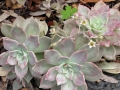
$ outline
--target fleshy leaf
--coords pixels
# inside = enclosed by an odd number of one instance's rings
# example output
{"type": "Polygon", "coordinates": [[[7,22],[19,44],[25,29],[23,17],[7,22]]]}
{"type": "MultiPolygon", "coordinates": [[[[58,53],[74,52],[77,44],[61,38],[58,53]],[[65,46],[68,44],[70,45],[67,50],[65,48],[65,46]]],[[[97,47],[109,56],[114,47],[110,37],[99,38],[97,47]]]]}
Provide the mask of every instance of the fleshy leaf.
{"type": "Polygon", "coordinates": [[[11,31],[13,38],[19,42],[19,43],[23,43],[26,39],[26,35],[24,31],[20,28],[18,26],[14,26],[16,27],[13,27],[12,31],[11,31]]]}
{"type": "Polygon", "coordinates": [[[64,39],[60,44],[60,48],[59,49],[60,53],[64,56],[71,56],[75,49],[75,44],[72,39],[68,38],[66,39],[64,39]],[[69,45],[69,46],[68,47],[68,45],[69,45]]]}
{"type": "Polygon", "coordinates": [[[27,49],[27,47],[23,44],[18,44],[16,49],[19,50],[21,50],[26,51],[27,49]]]}
{"type": "Polygon", "coordinates": [[[40,32],[39,27],[37,23],[38,22],[32,21],[34,22],[31,22],[27,25],[26,30],[27,37],[31,36],[32,35],[39,35],[40,32]]]}
{"type": "Polygon", "coordinates": [[[20,90],[18,89],[22,88],[22,84],[19,84],[21,83],[17,80],[14,80],[13,85],[13,90],[20,90]]]}
{"type": "Polygon", "coordinates": [[[17,25],[18,27],[22,27],[23,25],[23,23],[25,20],[23,17],[19,16],[14,20],[13,24],[14,26],[17,25]]]}
{"type": "Polygon", "coordinates": [[[106,59],[111,60],[115,60],[116,56],[115,58],[116,52],[116,51],[114,47],[114,46],[111,45],[110,47],[106,47],[106,49],[103,55],[106,59]]]}
{"type": "Polygon", "coordinates": [[[61,86],[57,86],[57,85],[53,87],[52,86],[51,90],[61,90],[61,86]]]}
{"type": "Polygon", "coordinates": [[[91,60],[96,57],[96,53],[97,55],[99,50],[99,45],[96,45],[96,47],[89,48],[89,45],[85,45],[81,48],[79,49],[81,50],[85,49],[87,52],[87,61],[91,60]],[[91,52],[92,52],[92,53],[91,54],[91,52]]]}
{"type": "Polygon", "coordinates": [[[17,0],[17,2],[23,5],[25,4],[26,0],[17,0]]]}
{"type": "Polygon", "coordinates": [[[51,41],[51,39],[49,37],[43,36],[39,38],[39,41],[40,45],[36,48],[34,49],[36,50],[33,50],[35,53],[44,52],[44,50],[46,50],[50,47],[51,41]]]}
{"type": "Polygon", "coordinates": [[[49,50],[46,50],[44,54],[45,58],[45,59],[47,62],[48,63],[52,65],[57,65],[58,60],[61,56],[61,55],[57,50],[53,49],[49,50]]]}
{"type": "Polygon", "coordinates": [[[76,90],[88,90],[88,88],[86,84],[86,82],[84,85],[77,87],[78,89],[76,90]]]}
{"type": "Polygon", "coordinates": [[[62,74],[58,73],[56,77],[57,84],[58,86],[62,84],[64,84],[68,81],[64,74],[62,74]]]}
{"type": "Polygon", "coordinates": [[[14,65],[18,64],[17,63],[17,62],[16,58],[9,55],[7,60],[7,64],[14,65]]]}
{"type": "Polygon", "coordinates": [[[6,65],[7,61],[7,59],[10,53],[8,51],[6,52],[5,52],[1,54],[0,55],[0,65],[6,65]]]}
{"type": "Polygon", "coordinates": [[[45,74],[41,79],[40,86],[40,88],[48,89],[51,88],[56,85],[56,81],[51,81],[45,80],[45,76],[46,78],[45,74]]]}
{"type": "Polygon", "coordinates": [[[88,18],[88,14],[90,10],[90,9],[85,6],[81,5],[79,5],[78,10],[78,14],[83,15],[81,16],[85,16],[85,18],[88,18]]]}
{"type": "Polygon", "coordinates": [[[31,36],[27,38],[25,42],[25,44],[28,49],[29,50],[31,50],[29,51],[33,50],[39,46],[39,37],[37,36],[31,36]]]}
{"type": "Polygon", "coordinates": [[[82,64],[86,62],[87,58],[87,54],[85,50],[80,50],[75,52],[71,55],[70,59],[72,63],[73,62],[78,64],[82,64]]]}
{"type": "Polygon", "coordinates": [[[29,84],[30,82],[33,77],[29,71],[28,71],[24,78],[29,84]]]}
{"type": "Polygon", "coordinates": [[[28,60],[31,65],[34,65],[37,61],[37,59],[35,55],[32,51],[29,51],[28,54],[28,60]]]}
{"type": "Polygon", "coordinates": [[[3,23],[1,27],[1,31],[3,35],[7,37],[12,38],[11,29],[12,31],[13,26],[12,25],[3,23]]]}
{"type": "Polygon", "coordinates": [[[45,80],[54,81],[55,81],[56,77],[58,73],[56,70],[56,67],[51,67],[53,68],[50,68],[46,74],[46,76],[45,80]]]}
{"type": "Polygon", "coordinates": [[[8,50],[15,50],[17,45],[18,45],[18,42],[12,39],[5,37],[3,39],[3,44],[5,49],[8,50]]]}
{"type": "Polygon", "coordinates": [[[85,63],[82,67],[82,71],[84,75],[86,80],[91,81],[96,81],[102,78],[103,76],[101,69],[99,68],[94,64],[90,62],[85,63]]]}
{"type": "Polygon", "coordinates": [[[70,58],[63,56],[64,57],[60,57],[57,62],[58,64],[58,65],[66,63],[69,63],[70,62],[70,58]]]}
{"type": "Polygon", "coordinates": [[[15,72],[17,76],[18,76],[21,81],[27,73],[28,69],[28,66],[26,66],[26,67],[22,69],[17,65],[15,65],[15,72]]]}
{"type": "Polygon", "coordinates": [[[61,86],[61,90],[77,90],[77,87],[73,82],[69,80],[68,82],[62,85],[61,86]]]}
{"type": "Polygon", "coordinates": [[[28,60],[27,56],[26,58],[25,56],[22,60],[18,61],[18,64],[21,69],[23,69],[27,66],[28,60]]]}
{"type": "Polygon", "coordinates": [[[75,85],[80,86],[84,84],[85,84],[85,80],[84,76],[82,72],[77,72],[76,74],[75,72],[72,79],[75,85]]]}
{"type": "Polygon", "coordinates": [[[32,69],[34,70],[32,71],[36,71],[34,72],[41,74],[45,74],[49,69],[49,68],[53,67],[49,64],[45,62],[47,61],[43,60],[41,60],[37,62],[32,69]]]}

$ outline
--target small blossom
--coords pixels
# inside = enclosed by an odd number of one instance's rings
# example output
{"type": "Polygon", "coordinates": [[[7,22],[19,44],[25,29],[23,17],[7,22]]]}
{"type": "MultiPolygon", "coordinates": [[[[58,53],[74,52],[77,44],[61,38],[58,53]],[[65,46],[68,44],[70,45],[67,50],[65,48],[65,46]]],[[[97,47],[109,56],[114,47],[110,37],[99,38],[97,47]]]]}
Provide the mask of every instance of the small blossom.
{"type": "Polygon", "coordinates": [[[80,24],[85,25],[87,24],[87,20],[81,20],[80,24]]]}
{"type": "Polygon", "coordinates": [[[105,38],[103,36],[99,36],[100,40],[101,39],[105,38]]]}
{"type": "Polygon", "coordinates": [[[50,29],[50,34],[55,34],[56,32],[55,28],[51,28],[53,29],[50,29]]]}
{"type": "Polygon", "coordinates": [[[95,42],[92,40],[90,40],[89,44],[88,42],[89,48],[96,47],[96,42],[95,42]]]}
{"type": "Polygon", "coordinates": [[[78,13],[76,13],[72,16],[70,16],[74,19],[78,19],[79,16],[78,13]]]}

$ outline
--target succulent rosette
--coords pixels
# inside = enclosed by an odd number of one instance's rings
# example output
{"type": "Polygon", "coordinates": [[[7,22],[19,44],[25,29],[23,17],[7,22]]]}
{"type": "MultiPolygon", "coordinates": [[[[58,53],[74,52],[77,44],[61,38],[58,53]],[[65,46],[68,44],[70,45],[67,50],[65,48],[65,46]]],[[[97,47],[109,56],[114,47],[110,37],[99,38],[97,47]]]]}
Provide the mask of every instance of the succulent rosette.
{"type": "Polygon", "coordinates": [[[85,79],[91,81],[95,81],[101,78],[102,78],[102,73],[100,69],[93,63],[87,61],[87,54],[86,50],[79,50],[75,51],[75,42],[70,38],[66,38],[59,41],[58,41],[57,45],[53,49],[47,50],[45,50],[44,55],[44,57],[45,59],[38,61],[33,68],[34,71],[40,74],[44,74],[41,79],[40,86],[40,88],[44,88],[46,89],[51,88],[51,90],[87,90],[87,86],[85,82],[85,79]]]}
{"type": "MultiPolygon", "coordinates": [[[[27,28],[26,31],[25,31],[16,25],[15,27],[14,25],[14,27],[10,29],[12,30],[8,29],[10,30],[9,35],[12,37],[8,38],[10,37],[3,37],[3,45],[4,47],[7,51],[1,54],[0,55],[0,65],[4,66],[7,65],[15,66],[15,68],[14,69],[17,76],[21,81],[23,78],[29,82],[32,78],[33,76],[36,77],[40,77],[40,75],[36,73],[31,69],[33,65],[37,62],[37,59],[35,53],[42,52],[47,49],[48,49],[51,42],[50,38],[44,36],[40,37],[39,38],[39,33],[36,33],[40,31],[37,28],[36,30],[33,24],[34,29],[33,27],[32,31],[33,30],[35,31],[31,32],[31,29],[32,28],[27,28]],[[29,72],[31,73],[28,73],[29,72]]],[[[4,32],[4,35],[7,35],[8,33],[9,32],[4,32]]]]}

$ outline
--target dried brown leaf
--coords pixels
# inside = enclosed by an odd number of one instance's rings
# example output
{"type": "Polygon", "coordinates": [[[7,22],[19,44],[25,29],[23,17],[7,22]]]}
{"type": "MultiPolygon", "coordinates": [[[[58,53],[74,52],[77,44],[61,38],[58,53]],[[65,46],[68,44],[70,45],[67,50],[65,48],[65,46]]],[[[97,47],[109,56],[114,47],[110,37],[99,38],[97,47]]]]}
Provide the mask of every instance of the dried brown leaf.
{"type": "Polygon", "coordinates": [[[11,0],[11,1],[14,5],[16,2],[16,0],[11,0]]]}
{"type": "Polygon", "coordinates": [[[13,5],[12,4],[12,9],[18,9],[23,7],[23,5],[18,3],[17,3],[13,5]]]}
{"type": "Polygon", "coordinates": [[[4,14],[0,15],[0,22],[4,20],[10,16],[10,15],[6,13],[2,13],[4,14]]]}
{"type": "Polygon", "coordinates": [[[11,7],[12,5],[12,4],[11,0],[6,0],[6,5],[7,7],[11,7]]]}
{"type": "Polygon", "coordinates": [[[3,12],[8,14],[14,17],[18,17],[18,14],[14,13],[14,11],[10,10],[2,10],[3,12]]]}
{"type": "MultiPolygon", "coordinates": [[[[87,3],[88,2],[94,2],[94,3],[99,1],[101,0],[82,0],[87,3]]],[[[105,2],[109,2],[114,1],[116,0],[102,0],[105,2]]]]}
{"type": "Polygon", "coordinates": [[[0,67],[0,76],[6,76],[8,73],[8,71],[4,71],[3,72],[2,67],[0,67]]]}
{"type": "Polygon", "coordinates": [[[118,79],[117,81],[115,78],[105,75],[104,74],[102,80],[106,81],[107,82],[114,83],[118,83],[118,79]]]}

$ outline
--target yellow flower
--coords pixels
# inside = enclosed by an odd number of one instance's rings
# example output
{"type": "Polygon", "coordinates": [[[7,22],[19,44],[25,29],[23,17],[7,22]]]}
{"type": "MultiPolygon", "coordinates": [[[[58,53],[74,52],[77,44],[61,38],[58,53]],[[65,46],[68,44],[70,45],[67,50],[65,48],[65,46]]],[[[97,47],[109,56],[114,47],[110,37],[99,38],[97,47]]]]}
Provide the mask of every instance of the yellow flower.
{"type": "Polygon", "coordinates": [[[92,40],[90,40],[89,44],[88,42],[89,48],[96,47],[96,42],[95,42],[92,40]]]}
{"type": "Polygon", "coordinates": [[[55,34],[56,32],[55,28],[51,28],[53,29],[50,29],[50,34],[55,34]]]}
{"type": "Polygon", "coordinates": [[[85,25],[87,24],[87,20],[81,20],[80,24],[85,25]]]}

